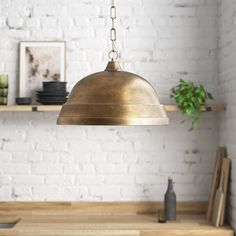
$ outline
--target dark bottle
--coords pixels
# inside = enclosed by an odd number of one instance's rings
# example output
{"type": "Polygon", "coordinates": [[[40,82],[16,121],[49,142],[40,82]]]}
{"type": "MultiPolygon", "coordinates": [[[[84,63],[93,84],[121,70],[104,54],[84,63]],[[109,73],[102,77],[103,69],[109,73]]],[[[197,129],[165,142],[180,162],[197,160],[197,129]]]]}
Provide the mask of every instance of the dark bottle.
{"type": "Polygon", "coordinates": [[[166,220],[176,220],[176,195],[173,188],[173,182],[172,178],[169,178],[168,181],[168,186],[167,190],[165,194],[165,199],[164,203],[165,213],[166,220]]]}

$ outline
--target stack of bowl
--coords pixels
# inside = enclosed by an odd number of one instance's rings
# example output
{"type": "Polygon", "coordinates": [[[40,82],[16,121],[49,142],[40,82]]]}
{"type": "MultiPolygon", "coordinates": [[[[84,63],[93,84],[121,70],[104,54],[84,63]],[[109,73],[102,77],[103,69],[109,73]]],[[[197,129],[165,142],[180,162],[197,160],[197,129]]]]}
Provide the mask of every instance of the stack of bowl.
{"type": "Polygon", "coordinates": [[[42,104],[47,105],[60,105],[64,104],[67,100],[68,93],[66,90],[66,82],[57,81],[53,81],[51,82],[43,82],[43,90],[39,91],[37,91],[37,101],[42,104]]]}

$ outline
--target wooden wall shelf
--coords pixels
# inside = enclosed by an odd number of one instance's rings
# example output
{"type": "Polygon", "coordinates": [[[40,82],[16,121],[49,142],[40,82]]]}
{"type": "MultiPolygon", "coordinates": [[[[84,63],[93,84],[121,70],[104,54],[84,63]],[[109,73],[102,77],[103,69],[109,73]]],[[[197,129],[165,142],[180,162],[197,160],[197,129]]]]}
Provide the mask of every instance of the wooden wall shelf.
{"type": "MultiPolygon", "coordinates": [[[[7,106],[0,106],[0,112],[58,112],[60,111],[62,106],[58,105],[9,105],[7,106]]],[[[202,111],[207,112],[221,112],[225,111],[225,106],[223,105],[219,105],[215,104],[217,105],[211,105],[205,108],[202,108],[202,111]]],[[[178,112],[179,110],[177,106],[175,105],[164,105],[166,111],[169,112],[178,112]]]]}
{"type": "Polygon", "coordinates": [[[7,106],[0,106],[0,112],[56,112],[60,111],[61,107],[59,104],[59,106],[51,105],[9,105],[7,106]]]}
{"type": "MultiPolygon", "coordinates": [[[[210,105],[206,107],[202,107],[202,111],[205,112],[223,112],[227,109],[226,108],[224,105],[218,104],[213,104],[215,105],[210,105]]],[[[174,105],[164,105],[166,111],[169,112],[178,112],[179,110],[178,106],[174,105]]]]}

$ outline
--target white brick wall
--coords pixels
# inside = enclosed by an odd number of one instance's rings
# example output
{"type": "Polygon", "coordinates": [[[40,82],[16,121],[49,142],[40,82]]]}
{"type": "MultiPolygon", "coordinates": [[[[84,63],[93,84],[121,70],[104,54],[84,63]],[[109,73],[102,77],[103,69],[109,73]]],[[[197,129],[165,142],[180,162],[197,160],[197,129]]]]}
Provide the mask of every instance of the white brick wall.
{"type": "Polygon", "coordinates": [[[236,78],[235,62],[236,56],[236,39],[235,41],[236,33],[236,14],[236,0],[227,0],[225,1],[219,1],[219,67],[220,89],[221,99],[227,106],[226,113],[221,115],[220,130],[220,140],[221,144],[227,146],[228,155],[232,160],[232,164],[230,180],[229,200],[228,211],[229,220],[236,230],[236,192],[235,185],[236,179],[235,156],[236,148],[235,144],[236,132],[235,133],[236,127],[235,119],[236,117],[236,102],[235,104],[236,78]]]}
{"type": "MultiPolygon", "coordinates": [[[[7,200],[162,200],[168,176],[173,176],[176,183],[175,187],[179,200],[206,200],[209,186],[209,181],[218,140],[218,119],[216,114],[204,114],[201,125],[192,133],[187,132],[188,125],[179,125],[182,118],[180,114],[170,114],[171,122],[170,126],[148,127],[59,127],[55,125],[57,113],[11,113],[0,113],[0,201],[7,200]]],[[[150,80],[158,91],[162,102],[169,102],[169,90],[181,78],[203,83],[216,97],[218,78],[217,69],[217,0],[127,0],[117,1],[118,13],[117,25],[118,39],[118,47],[121,52],[121,59],[124,69],[137,73],[150,80]]],[[[18,87],[17,47],[20,40],[66,40],[68,48],[67,76],[69,89],[80,79],[88,74],[105,68],[107,60],[107,53],[110,49],[109,36],[110,21],[109,16],[109,1],[65,0],[13,0],[0,0],[0,70],[10,74],[10,103],[14,103],[18,87]]]]}

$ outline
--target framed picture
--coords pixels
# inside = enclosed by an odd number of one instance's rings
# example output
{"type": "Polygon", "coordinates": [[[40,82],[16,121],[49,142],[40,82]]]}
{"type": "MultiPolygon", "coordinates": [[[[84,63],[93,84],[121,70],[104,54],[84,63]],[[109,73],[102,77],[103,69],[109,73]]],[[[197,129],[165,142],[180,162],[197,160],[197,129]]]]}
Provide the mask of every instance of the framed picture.
{"type": "Polygon", "coordinates": [[[32,97],[33,101],[37,100],[36,99],[36,91],[42,89],[42,82],[47,81],[66,81],[66,42],[20,42],[20,72],[19,95],[21,97],[32,97]]]}

